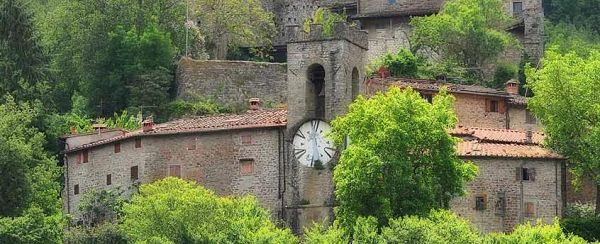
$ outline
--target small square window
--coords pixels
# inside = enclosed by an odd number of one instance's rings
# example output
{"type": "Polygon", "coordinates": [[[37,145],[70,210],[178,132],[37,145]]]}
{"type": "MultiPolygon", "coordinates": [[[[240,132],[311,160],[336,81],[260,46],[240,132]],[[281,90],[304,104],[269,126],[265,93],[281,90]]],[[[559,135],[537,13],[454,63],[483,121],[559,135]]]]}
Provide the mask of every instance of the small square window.
{"type": "Polygon", "coordinates": [[[131,180],[138,180],[139,176],[138,175],[138,166],[133,166],[132,168],[131,166],[130,172],[130,176],[131,180]]]}
{"type": "Polygon", "coordinates": [[[530,202],[526,202],[524,205],[524,216],[530,218],[535,217],[535,207],[534,203],[530,202]]]}
{"type": "Polygon", "coordinates": [[[522,14],[523,10],[523,3],[521,2],[513,2],[513,15],[516,16],[520,16],[522,14]]]}
{"type": "Polygon", "coordinates": [[[191,138],[187,139],[187,149],[190,150],[196,150],[196,138],[191,138]]]}
{"type": "Polygon", "coordinates": [[[254,160],[252,159],[243,159],[241,160],[240,161],[240,171],[241,175],[251,175],[253,174],[253,170],[254,160]]]}
{"type": "Polygon", "coordinates": [[[242,144],[247,145],[252,144],[252,136],[248,134],[243,134],[241,137],[242,144]]]}
{"type": "Polygon", "coordinates": [[[181,177],[181,165],[169,165],[169,176],[174,177],[182,178],[181,177]]]}
{"type": "Polygon", "coordinates": [[[526,124],[537,124],[537,120],[533,114],[530,110],[526,110],[526,124]]]}
{"type": "Polygon", "coordinates": [[[88,150],[84,150],[83,152],[82,150],[82,162],[84,163],[88,163],[89,159],[89,152],[88,150]]]}
{"type": "Polygon", "coordinates": [[[388,4],[391,5],[398,3],[397,2],[397,0],[388,0],[388,4]]]}
{"type": "Polygon", "coordinates": [[[499,102],[495,100],[491,100],[489,104],[490,105],[489,110],[491,112],[497,112],[499,111],[498,106],[499,108],[498,103],[499,102]]]}
{"type": "Polygon", "coordinates": [[[534,168],[517,168],[517,180],[526,181],[535,181],[535,178],[536,172],[534,168]]]}
{"type": "Polygon", "coordinates": [[[78,183],[77,185],[76,183],[74,186],[74,195],[78,195],[80,190],[79,187],[78,183]]]}
{"type": "Polygon", "coordinates": [[[114,144],[114,153],[120,153],[121,149],[121,144],[118,142],[114,144]]]}
{"type": "Polygon", "coordinates": [[[111,174],[107,174],[109,175],[106,175],[106,185],[111,185],[112,183],[112,179],[111,174]]]}
{"type": "Polygon", "coordinates": [[[484,196],[476,196],[475,199],[475,210],[480,211],[481,211],[485,210],[487,206],[486,205],[486,197],[484,196]]]}
{"type": "Polygon", "coordinates": [[[140,143],[142,143],[141,138],[135,138],[135,148],[141,148],[142,144],[140,143]]]}

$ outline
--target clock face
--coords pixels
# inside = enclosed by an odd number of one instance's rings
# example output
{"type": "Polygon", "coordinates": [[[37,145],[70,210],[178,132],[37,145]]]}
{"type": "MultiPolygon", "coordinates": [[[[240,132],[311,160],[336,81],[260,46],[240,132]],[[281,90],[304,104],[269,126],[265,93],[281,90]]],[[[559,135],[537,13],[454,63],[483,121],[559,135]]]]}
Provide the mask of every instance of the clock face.
{"type": "Polygon", "coordinates": [[[311,120],[301,125],[294,136],[293,143],[293,149],[294,155],[298,162],[306,166],[314,167],[316,162],[320,162],[324,165],[328,163],[336,153],[334,142],[325,136],[330,132],[331,128],[328,123],[320,120],[311,120]]]}

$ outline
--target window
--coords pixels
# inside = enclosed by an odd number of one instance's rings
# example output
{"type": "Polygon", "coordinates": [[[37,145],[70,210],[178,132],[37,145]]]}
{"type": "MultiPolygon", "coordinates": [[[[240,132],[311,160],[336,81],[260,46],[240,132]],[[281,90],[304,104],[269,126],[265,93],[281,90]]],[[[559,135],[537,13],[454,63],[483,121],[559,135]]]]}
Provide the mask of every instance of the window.
{"type": "Polygon", "coordinates": [[[88,163],[89,159],[89,154],[88,150],[83,150],[82,153],[82,162],[84,163],[88,163]]]}
{"type": "Polygon", "coordinates": [[[526,124],[536,124],[537,122],[536,118],[535,117],[531,112],[530,110],[526,110],[526,124]]]}
{"type": "Polygon", "coordinates": [[[241,137],[242,144],[247,145],[253,144],[252,143],[252,136],[248,134],[243,134],[241,137]]]}
{"type": "Polygon", "coordinates": [[[520,16],[522,14],[523,10],[523,3],[521,2],[513,2],[513,15],[516,16],[520,16]]]}
{"type": "Polygon", "coordinates": [[[475,199],[475,210],[480,211],[482,211],[486,209],[487,201],[486,196],[482,195],[483,196],[476,196],[475,199]]]}
{"type": "Polygon", "coordinates": [[[524,216],[527,217],[532,218],[530,217],[535,217],[535,207],[534,203],[530,202],[526,202],[524,205],[524,216]]]}
{"type": "Polygon", "coordinates": [[[169,165],[169,176],[174,177],[182,178],[181,177],[181,165],[169,165]]]}
{"type": "Polygon", "coordinates": [[[107,174],[109,175],[106,175],[106,185],[111,185],[112,183],[111,174],[107,174]]]}
{"type": "Polygon", "coordinates": [[[396,4],[397,1],[395,0],[388,0],[388,4],[391,5],[396,4]]]}
{"type": "Polygon", "coordinates": [[[535,169],[533,168],[517,168],[517,180],[520,181],[535,181],[535,169]]]}
{"type": "Polygon", "coordinates": [[[141,138],[135,138],[135,148],[141,148],[141,138]]]}
{"type": "Polygon", "coordinates": [[[74,195],[78,195],[79,193],[79,186],[80,185],[76,184],[74,186],[74,195]]]}
{"type": "Polygon", "coordinates": [[[490,100],[489,104],[490,108],[489,106],[489,112],[499,112],[498,105],[498,101],[494,100],[490,100]]]}
{"type": "Polygon", "coordinates": [[[121,149],[121,144],[118,142],[114,144],[114,153],[120,153],[121,149]]]}
{"type": "Polygon", "coordinates": [[[241,175],[249,175],[253,174],[253,168],[254,160],[252,159],[243,159],[241,160],[240,161],[240,171],[241,175]]]}
{"type": "Polygon", "coordinates": [[[187,149],[190,150],[196,150],[196,138],[189,138],[187,141],[187,149]]]}
{"type": "Polygon", "coordinates": [[[421,97],[427,101],[427,102],[432,103],[433,103],[433,95],[431,94],[421,94],[421,97]]]}
{"type": "Polygon", "coordinates": [[[131,166],[130,172],[130,176],[131,180],[138,180],[139,176],[138,178],[138,166],[133,166],[132,168],[131,166]]]}

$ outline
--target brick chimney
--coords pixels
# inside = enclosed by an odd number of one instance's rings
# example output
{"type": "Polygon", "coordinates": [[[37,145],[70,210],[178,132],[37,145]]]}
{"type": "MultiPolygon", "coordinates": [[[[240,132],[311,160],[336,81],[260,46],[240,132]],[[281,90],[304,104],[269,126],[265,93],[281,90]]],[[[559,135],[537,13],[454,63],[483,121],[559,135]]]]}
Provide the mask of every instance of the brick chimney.
{"type": "Polygon", "coordinates": [[[519,83],[517,80],[513,79],[512,79],[505,83],[505,89],[508,94],[513,95],[518,95],[519,93],[519,83]]]}
{"type": "Polygon", "coordinates": [[[255,111],[260,110],[260,102],[261,102],[259,98],[250,98],[249,103],[250,111],[255,111]]]}
{"type": "Polygon", "coordinates": [[[154,130],[153,126],[154,126],[153,120],[152,116],[148,116],[142,123],[142,128],[143,132],[150,132],[154,130]]]}
{"type": "Polygon", "coordinates": [[[92,126],[95,132],[100,133],[105,132],[107,130],[107,126],[104,124],[93,124],[92,126]]]}

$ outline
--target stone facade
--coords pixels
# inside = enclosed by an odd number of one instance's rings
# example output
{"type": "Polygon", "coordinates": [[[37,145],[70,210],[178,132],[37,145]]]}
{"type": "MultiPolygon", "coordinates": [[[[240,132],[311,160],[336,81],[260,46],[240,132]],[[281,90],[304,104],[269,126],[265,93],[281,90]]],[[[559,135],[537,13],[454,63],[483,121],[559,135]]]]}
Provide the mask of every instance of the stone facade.
{"type": "Polygon", "coordinates": [[[249,98],[256,97],[260,97],[264,103],[268,103],[281,104],[286,103],[287,93],[287,71],[286,64],[238,61],[202,61],[185,58],[180,60],[177,72],[178,97],[187,97],[195,95],[199,95],[208,98],[214,99],[218,102],[236,107],[245,106],[249,98]]]}
{"type": "Polygon", "coordinates": [[[467,196],[456,198],[451,202],[451,209],[460,216],[469,220],[483,233],[511,231],[517,224],[527,222],[535,223],[538,219],[545,223],[552,223],[555,217],[562,215],[563,197],[561,193],[562,181],[562,162],[558,160],[544,160],[509,158],[477,158],[467,157],[466,160],[470,160],[479,167],[479,174],[474,181],[467,184],[467,196]],[[534,177],[524,181],[521,175],[523,168],[534,169],[534,177]],[[483,198],[483,208],[477,209],[476,202],[478,198],[483,198]]]}
{"type": "Polygon", "coordinates": [[[121,141],[67,154],[67,168],[65,176],[67,180],[65,191],[68,192],[68,197],[64,198],[67,212],[77,215],[77,206],[83,194],[91,189],[111,189],[119,187],[127,198],[138,189],[134,186],[140,183],[149,183],[175,174],[178,168],[181,178],[197,182],[221,195],[255,195],[262,206],[270,210],[274,219],[282,218],[281,203],[283,191],[282,167],[283,161],[283,148],[280,147],[284,131],[276,128],[227,131],[210,133],[199,133],[141,137],[141,147],[136,148],[134,138],[121,141]],[[79,153],[88,152],[88,163],[78,162],[79,153]],[[132,179],[131,172],[134,166],[138,167],[138,180],[132,179]],[[242,163],[251,164],[250,171],[242,171],[242,163]],[[115,143],[119,143],[121,152],[115,153],[115,143]],[[79,187],[79,194],[74,195],[75,185],[79,187]],[[111,185],[107,185],[107,177],[110,173],[111,185]]]}

